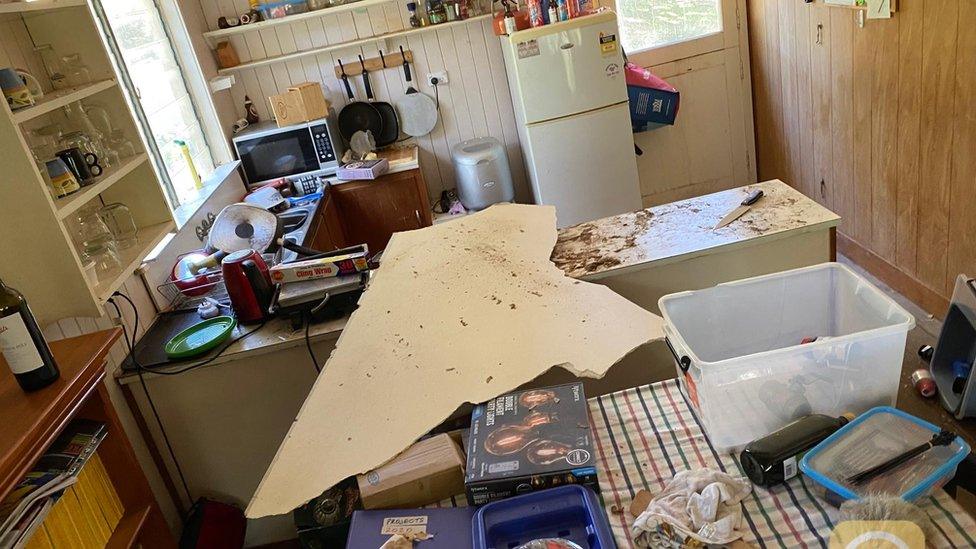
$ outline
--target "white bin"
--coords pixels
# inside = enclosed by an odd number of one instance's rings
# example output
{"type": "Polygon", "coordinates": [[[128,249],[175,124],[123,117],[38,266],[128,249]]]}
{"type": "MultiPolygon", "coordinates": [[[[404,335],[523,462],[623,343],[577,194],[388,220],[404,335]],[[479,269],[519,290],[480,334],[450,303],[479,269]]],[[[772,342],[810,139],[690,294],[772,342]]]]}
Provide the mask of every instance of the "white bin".
{"type": "Polygon", "coordinates": [[[675,355],[682,390],[696,411],[712,443],[720,451],[736,451],[753,440],[778,429],[794,419],[814,412],[838,417],[846,412],[860,413],[878,405],[895,405],[908,330],[913,328],[916,320],[893,300],[856,273],[839,263],[824,264],[722,284],[711,288],[668,295],[659,299],[667,340],[675,355]],[[817,338],[816,342],[800,344],[805,338],[817,338]]]}

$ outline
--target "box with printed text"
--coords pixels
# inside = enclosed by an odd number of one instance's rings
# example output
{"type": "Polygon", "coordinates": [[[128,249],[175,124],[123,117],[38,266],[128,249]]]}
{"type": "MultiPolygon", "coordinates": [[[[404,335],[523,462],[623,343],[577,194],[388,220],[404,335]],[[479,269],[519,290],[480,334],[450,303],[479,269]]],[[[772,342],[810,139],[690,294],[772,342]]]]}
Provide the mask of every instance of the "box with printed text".
{"type": "Polygon", "coordinates": [[[596,457],[593,450],[593,435],[590,425],[587,404],[581,382],[553,387],[516,392],[500,396],[476,407],[473,412],[468,447],[465,487],[469,505],[480,505],[520,494],[564,484],[580,484],[599,491],[595,466],[596,457]]]}

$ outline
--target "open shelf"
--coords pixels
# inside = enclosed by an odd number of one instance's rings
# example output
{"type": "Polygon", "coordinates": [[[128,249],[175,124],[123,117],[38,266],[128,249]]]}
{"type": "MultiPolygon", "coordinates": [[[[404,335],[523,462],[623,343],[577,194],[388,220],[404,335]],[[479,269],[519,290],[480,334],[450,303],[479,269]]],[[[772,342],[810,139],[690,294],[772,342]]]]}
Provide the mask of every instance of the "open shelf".
{"type": "Polygon", "coordinates": [[[60,199],[55,199],[56,213],[58,218],[62,220],[66,218],[92,199],[106,190],[149,159],[145,152],[133,157],[117,168],[110,170],[97,179],[95,183],[82,188],[79,192],[60,199]]]}
{"type": "Polygon", "coordinates": [[[32,106],[23,108],[12,112],[12,117],[15,123],[23,123],[60,108],[77,101],[81,100],[105,90],[116,86],[116,81],[112,79],[95,82],[84,86],[67,88],[46,93],[32,106]]]}
{"type": "Polygon", "coordinates": [[[282,62],[290,61],[335,50],[368,44],[380,41],[449,28],[493,17],[493,14],[484,14],[467,19],[423,27],[409,29],[387,33],[365,38],[332,44],[308,50],[299,51],[287,54],[243,63],[234,67],[221,69],[217,72],[221,74],[230,74],[245,69],[260,67],[282,62]]]}
{"type": "Polygon", "coordinates": [[[0,4],[0,14],[13,13],[20,13],[46,11],[71,7],[76,7],[87,6],[87,0],[37,0],[33,1],[26,1],[4,4],[0,4]]]}
{"type": "Polygon", "coordinates": [[[119,251],[122,267],[104,278],[100,278],[99,283],[94,289],[95,296],[99,303],[105,303],[108,299],[135,271],[145,258],[166,235],[175,229],[175,221],[168,221],[139,229],[138,234],[138,243],[130,248],[119,251]]]}
{"type": "Polygon", "coordinates": [[[348,3],[332,7],[265,21],[207,32],[202,35],[214,44],[218,39],[274,27],[329,15],[366,8],[372,6],[390,3],[394,0],[361,0],[354,2],[348,3]]]}
{"type": "Polygon", "coordinates": [[[135,510],[127,510],[119,522],[105,546],[108,549],[127,549],[138,546],[138,542],[139,534],[152,508],[148,504],[135,510]]]}

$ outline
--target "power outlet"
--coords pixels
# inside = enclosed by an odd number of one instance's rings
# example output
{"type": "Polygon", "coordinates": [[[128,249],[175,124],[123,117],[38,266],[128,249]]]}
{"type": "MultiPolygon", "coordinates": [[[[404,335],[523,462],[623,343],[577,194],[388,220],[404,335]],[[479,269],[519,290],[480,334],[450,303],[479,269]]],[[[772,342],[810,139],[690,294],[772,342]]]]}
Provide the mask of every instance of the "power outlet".
{"type": "Polygon", "coordinates": [[[427,82],[431,87],[435,86],[433,81],[436,77],[437,81],[437,85],[445,84],[449,83],[447,71],[437,71],[439,72],[427,73],[427,82]]]}

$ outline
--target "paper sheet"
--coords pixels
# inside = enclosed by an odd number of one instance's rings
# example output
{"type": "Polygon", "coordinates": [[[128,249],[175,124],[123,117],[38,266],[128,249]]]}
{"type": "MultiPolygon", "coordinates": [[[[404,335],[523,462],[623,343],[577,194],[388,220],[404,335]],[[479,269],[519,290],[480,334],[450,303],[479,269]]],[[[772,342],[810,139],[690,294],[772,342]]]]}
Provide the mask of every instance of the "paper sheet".
{"type": "Polygon", "coordinates": [[[384,255],[383,263],[340,337],[336,347],[249,504],[246,515],[251,518],[288,513],[348,476],[367,471],[387,462],[467,402],[480,403],[518,387],[559,364],[580,376],[600,377],[630,351],[647,342],[663,338],[662,319],[628,301],[606,287],[570,279],[549,260],[556,238],[555,210],[547,206],[497,205],[477,214],[424,229],[394,235],[384,255]]]}

